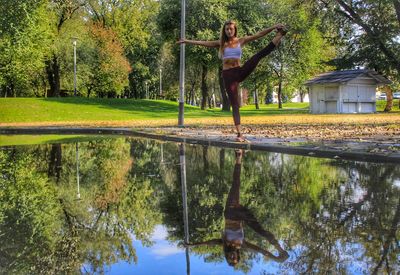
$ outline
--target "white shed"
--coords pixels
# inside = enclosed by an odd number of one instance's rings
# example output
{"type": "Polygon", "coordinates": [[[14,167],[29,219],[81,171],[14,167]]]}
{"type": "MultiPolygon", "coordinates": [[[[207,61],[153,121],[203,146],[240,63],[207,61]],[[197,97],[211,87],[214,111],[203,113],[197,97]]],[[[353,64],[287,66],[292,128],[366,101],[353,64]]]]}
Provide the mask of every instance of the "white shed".
{"type": "Polygon", "coordinates": [[[372,70],[351,70],[335,71],[321,74],[310,80],[305,83],[309,88],[310,100],[310,113],[371,113],[376,111],[376,90],[377,86],[390,84],[391,81],[372,70]]]}

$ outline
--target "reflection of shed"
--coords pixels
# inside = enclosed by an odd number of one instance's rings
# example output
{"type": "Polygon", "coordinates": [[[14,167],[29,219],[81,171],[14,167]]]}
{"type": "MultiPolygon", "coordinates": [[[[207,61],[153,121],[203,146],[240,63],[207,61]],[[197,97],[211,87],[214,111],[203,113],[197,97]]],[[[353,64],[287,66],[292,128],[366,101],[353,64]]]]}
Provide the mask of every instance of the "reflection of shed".
{"type": "Polygon", "coordinates": [[[371,70],[346,70],[344,71],[335,71],[326,73],[319,75],[305,83],[309,87],[310,95],[310,109],[311,113],[370,113],[376,111],[376,88],[380,85],[390,84],[392,82],[376,72],[371,70]]]}

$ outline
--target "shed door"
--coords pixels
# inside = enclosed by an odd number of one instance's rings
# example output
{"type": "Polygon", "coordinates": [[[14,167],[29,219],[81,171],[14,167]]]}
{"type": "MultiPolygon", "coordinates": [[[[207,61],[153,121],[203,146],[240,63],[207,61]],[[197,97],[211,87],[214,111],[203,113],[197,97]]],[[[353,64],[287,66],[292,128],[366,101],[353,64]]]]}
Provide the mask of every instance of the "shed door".
{"type": "Polygon", "coordinates": [[[317,102],[318,106],[317,113],[324,113],[325,111],[325,95],[324,88],[321,88],[321,89],[317,91],[317,102]]]}
{"type": "Polygon", "coordinates": [[[361,84],[358,88],[358,93],[359,101],[362,102],[368,102],[375,101],[375,98],[376,90],[374,86],[361,86],[361,84]]]}
{"type": "Polygon", "coordinates": [[[327,101],[326,104],[326,113],[337,113],[337,101],[327,101]]]}
{"type": "Polygon", "coordinates": [[[353,102],[344,102],[343,105],[343,113],[356,113],[357,111],[357,103],[353,102]]]}
{"type": "Polygon", "coordinates": [[[374,108],[374,103],[359,103],[361,104],[360,108],[360,112],[363,113],[371,113],[375,111],[374,108]]]}
{"type": "Polygon", "coordinates": [[[348,86],[344,86],[343,93],[343,101],[346,102],[357,102],[358,100],[358,89],[357,85],[346,85],[348,86]]]}

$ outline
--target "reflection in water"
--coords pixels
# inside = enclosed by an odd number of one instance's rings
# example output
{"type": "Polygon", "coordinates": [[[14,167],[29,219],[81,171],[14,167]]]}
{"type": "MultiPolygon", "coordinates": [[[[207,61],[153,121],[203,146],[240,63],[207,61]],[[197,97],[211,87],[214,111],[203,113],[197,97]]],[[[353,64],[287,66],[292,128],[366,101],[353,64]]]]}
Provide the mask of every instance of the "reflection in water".
{"type": "Polygon", "coordinates": [[[80,182],[79,171],[79,143],[76,143],[76,171],[77,187],[77,199],[79,200],[81,198],[80,189],[80,184],[79,180],[80,182]]]}
{"type": "MultiPolygon", "coordinates": [[[[187,244],[189,243],[189,225],[188,218],[187,199],[187,195],[186,174],[186,166],[185,145],[182,143],[179,144],[180,167],[180,174],[182,190],[183,213],[184,229],[184,243],[187,244]]],[[[187,246],[185,250],[186,260],[187,270],[187,274],[190,274],[190,266],[189,249],[187,246]]]]}
{"type": "Polygon", "coordinates": [[[285,261],[288,257],[288,253],[282,248],[272,233],[264,229],[263,228],[249,209],[240,204],[240,184],[243,150],[235,150],[235,163],[232,182],[227,199],[224,212],[225,224],[221,238],[189,244],[189,246],[212,245],[222,246],[226,260],[229,265],[236,266],[240,260],[241,249],[261,254],[276,261],[281,262],[285,261]],[[264,238],[278,250],[279,255],[277,256],[267,250],[260,247],[244,239],[243,224],[247,225],[260,236],[264,238]]]}
{"type": "Polygon", "coordinates": [[[0,274],[65,273],[132,273],[139,269],[146,273],[164,273],[167,267],[173,274],[206,273],[216,270],[220,274],[239,271],[247,273],[338,273],[342,274],[375,273],[393,273],[400,269],[399,261],[400,173],[398,165],[322,159],[271,153],[249,152],[244,155],[226,148],[204,147],[126,138],[88,139],[84,142],[25,146],[0,147],[0,274]],[[145,252],[159,245],[161,239],[165,248],[162,260],[145,252]],[[162,238],[152,238],[153,232],[160,227],[165,229],[162,238]],[[116,271],[122,263],[128,265],[127,269],[116,271]],[[187,244],[184,250],[179,248],[179,244],[187,244]],[[226,262],[236,265],[233,270],[226,262]]]}

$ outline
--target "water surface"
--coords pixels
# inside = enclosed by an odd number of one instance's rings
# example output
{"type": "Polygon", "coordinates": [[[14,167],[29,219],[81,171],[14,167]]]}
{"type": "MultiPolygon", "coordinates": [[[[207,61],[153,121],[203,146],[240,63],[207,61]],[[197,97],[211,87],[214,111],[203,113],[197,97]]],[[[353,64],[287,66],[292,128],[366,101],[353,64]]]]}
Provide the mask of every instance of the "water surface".
{"type": "Polygon", "coordinates": [[[324,159],[265,152],[236,152],[232,149],[178,144],[123,137],[81,138],[58,138],[53,142],[38,145],[0,146],[0,274],[53,273],[164,274],[227,274],[239,273],[258,274],[338,273],[347,274],[394,273],[399,271],[400,170],[398,165],[324,159]],[[235,227],[242,240],[241,248],[229,253],[224,253],[228,246],[224,233],[235,227]]]}

